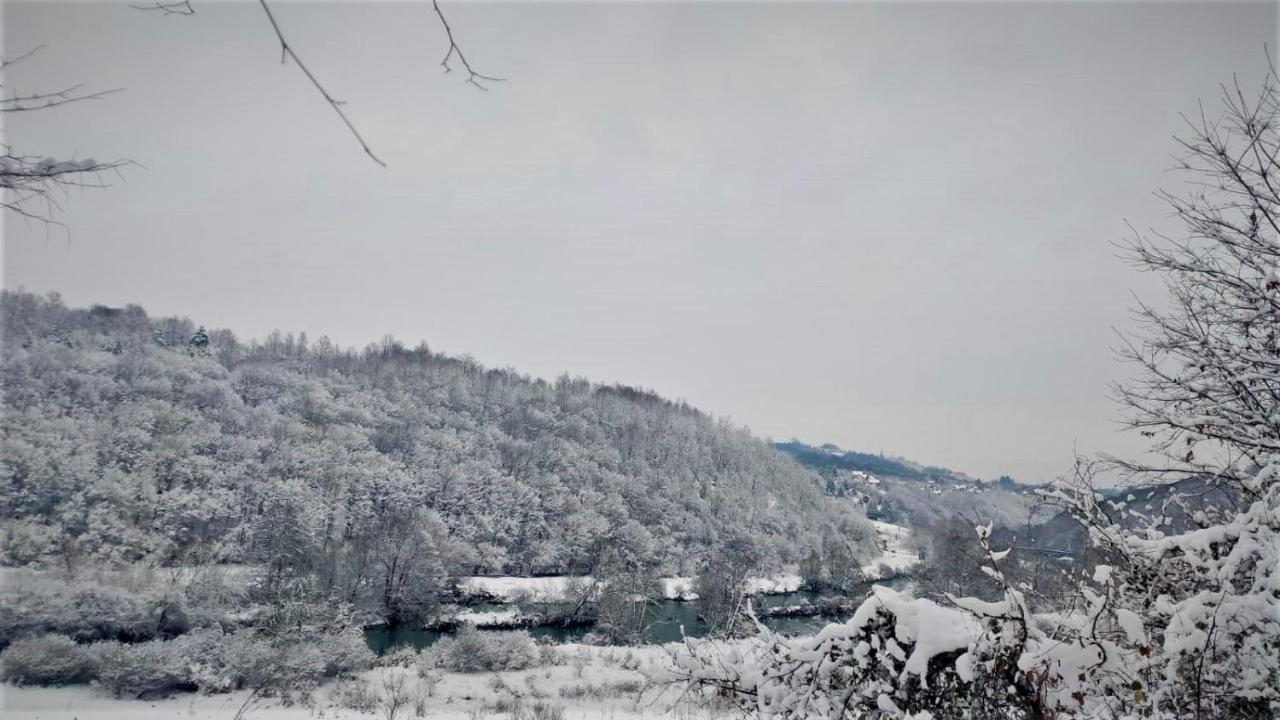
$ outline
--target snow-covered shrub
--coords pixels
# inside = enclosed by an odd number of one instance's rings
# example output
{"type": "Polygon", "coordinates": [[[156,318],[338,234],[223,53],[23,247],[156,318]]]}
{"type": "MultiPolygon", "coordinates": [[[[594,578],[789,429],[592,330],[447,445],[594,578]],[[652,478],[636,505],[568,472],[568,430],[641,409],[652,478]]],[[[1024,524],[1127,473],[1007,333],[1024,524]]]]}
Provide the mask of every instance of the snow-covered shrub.
{"type": "Polygon", "coordinates": [[[541,638],[536,644],[538,649],[538,659],[536,665],[541,666],[545,666],[560,665],[564,663],[564,655],[560,648],[553,642],[545,638],[541,638]]]}
{"type": "Polygon", "coordinates": [[[178,644],[159,640],[128,644],[113,640],[108,640],[92,644],[89,649],[95,661],[97,681],[116,698],[132,698],[160,696],[179,690],[195,690],[196,686],[184,658],[180,657],[178,644]]]}
{"type": "Polygon", "coordinates": [[[564,720],[565,716],[565,712],[563,706],[545,701],[539,700],[534,702],[530,708],[529,712],[531,720],[564,720]]]}
{"type": "Polygon", "coordinates": [[[376,664],[383,667],[392,667],[411,668],[417,666],[420,661],[421,650],[410,646],[402,646],[386,653],[377,659],[376,664]]]}
{"type": "Polygon", "coordinates": [[[541,653],[526,631],[501,632],[481,631],[465,625],[451,636],[443,638],[422,653],[423,661],[433,667],[452,671],[465,672],[515,671],[537,666],[541,658],[541,653]]]}
{"type": "Polygon", "coordinates": [[[672,653],[670,668],[656,670],[654,680],[679,683],[731,701],[745,711],[778,718],[892,717],[927,712],[937,719],[971,720],[1024,717],[1025,707],[1007,692],[1009,680],[989,682],[987,676],[1010,664],[1004,639],[970,614],[878,586],[848,622],[829,625],[813,637],[788,638],[759,627],[759,635],[737,642],[687,639],[683,649],[672,653]]]}
{"type": "Polygon", "coordinates": [[[26,573],[18,580],[6,583],[0,594],[0,645],[25,635],[48,632],[66,635],[82,642],[106,639],[135,641],[182,633],[190,626],[180,602],[154,589],[139,590],[100,583],[91,579],[72,580],[36,573],[26,573]]]}
{"type": "Polygon", "coordinates": [[[88,682],[93,675],[94,663],[88,651],[69,638],[58,635],[43,635],[18,639],[0,653],[0,680],[18,685],[64,685],[88,682]]]}
{"type": "Polygon", "coordinates": [[[484,703],[484,710],[494,714],[506,714],[514,718],[525,718],[526,706],[524,697],[518,694],[502,693],[494,695],[492,699],[484,703]]]}
{"type": "Polygon", "coordinates": [[[186,680],[202,693],[224,692],[238,687],[237,681],[227,663],[226,647],[238,636],[224,634],[218,627],[196,630],[169,641],[168,646],[173,658],[182,668],[186,680]]]}
{"type": "MultiPolygon", "coordinates": [[[[1143,613],[1133,608],[1132,587],[1150,587],[1158,573],[1118,580],[1114,568],[1103,565],[1080,587],[1077,605],[1032,614],[1022,592],[1012,587],[999,567],[1009,551],[992,551],[989,526],[978,526],[978,541],[987,558],[981,569],[1004,591],[997,601],[947,596],[947,606],[877,586],[847,623],[829,625],[813,637],[789,639],[758,625],[758,634],[744,641],[689,640],[653,678],[726,698],[748,712],[775,718],[916,717],[925,712],[933,720],[1013,720],[1028,717],[1180,720],[1184,717],[1258,719],[1273,717],[1265,702],[1277,688],[1269,683],[1269,656],[1277,651],[1275,596],[1240,600],[1222,592],[1178,602],[1175,576],[1162,582],[1163,593],[1143,613]],[[1236,691],[1195,701],[1196,682],[1236,691]],[[1202,650],[1229,641],[1233,656],[1202,650]],[[1170,606],[1178,606],[1183,615],[1155,621],[1170,606]],[[1220,613],[1230,625],[1216,630],[1214,616],[1220,613]],[[1152,641],[1153,630],[1164,634],[1163,645],[1152,641]],[[1188,663],[1202,657],[1215,665],[1197,661],[1192,675],[1188,663]],[[1240,675],[1223,678],[1229,668],[1240,675]]],[[[1278,568],[1250,566],[1248,573],[1267,580],[1278,568]]],[[[1266,553],[1248,544],[1236,557],[1253,564],[1250,553],[1266,553]]],[[[1184,564],[1194,554],[1177,555],[1184,564]]]]}
{"type": "Polygon", "coordinates": [[[353,625],[334,631],[314,635],[306,640],[314,644],[319,652],[323,654],[326,660],[324,667],[325,675],[330,677],[350,674],[367,669],[373,665],[377,658],[366,643],[362,629],[353,625]]]}
{"type": "MultiPolygon", "coordinates": [[[[1091,697],[1121,695],[1149,716],[1262,720],[1280,716],[1280,457],[1279,453],[1246,484],[1254,500],[1236,509],[1210,508],[1193,512],[1200,522],[1181,532],[1149,526],[1136,530],[1121,525],[1114,503],[1100,500],[1085,472],[1061,483],[1049,494],[1068,505],[1089,528],[1093,542],[1114,559],[1114,565],[1098,565],[1092,583],[1080,589],[1092,614],[1103,622],[1079,623],[1075,633],[1077,643],[1105,648],[1102,662],[1090,668],[1078,691],[1091,697]]],[[[1201,488],[1181,494],[1175,487],[1167,506],[1204,493],[1201,488]]]]}
{"type": "Polygon", "coordinates": [[[584,699],[601,700],[638,695],[644,689],[644,682],[639,679],[621,679],[594,683],[579,683],[563,685],[558,689],[559,696],[563,699],[580,700],[584,699]]]}
{"type": "Polygon", "coordinates": [[[363,713],[374,713],[378,708],[380,701],[378,694],[365,680],[358,678],[350,678],[336,681],[330,690],[330,698],[335,705],[341,708],[348,709],[363,713]]]}
{"type": "Polygon", "coordinates": [[[284,692],[309,687],[318,683],[325,675],[326,659],[312,645],[299,643],[282,643],[265,636],[244,632],[230,636],[223,647],[223,662],[233,687],[242,688],[262,689],[268,694],[277,690],[284,692]]]}
{"type": "Polygon", "coordinates": [[[95,661],[97,677],[102,686],[118,697],[135,697],[161,694],[179,690],[218,692],[248,688],[265,695],[286,695],[314,687],[329,677],[347,676],[370,667],[374,658],[355,628],[308,637],[276,637],[251,631],[224,634],[216,628],[198,630],[168,641],[156,640],[132,644],[104,640],[89,647],[89,652],[95,661]]]}
{"type": "Polygon", "coordinates": [[[347,628],[337,632],[278,637],[247,631],[224,636],[219,648],[221,667],[229,687],[261,689],[265,694],[286,693],[311,687],[330,677],[348,676],[371,667],[375,658],[364,642],[358,628],[347,628]]]}
{"type": "Polygon", "coordinates": [[[154,640],[140,643],[128,644],[113,640],[103,641],[88,646],[88,652],[94,660],[96,680],[116,697],[137,697],[167,694],[176,691],[224,692],[238,686],[227,667],[224,648],[231,637],[214,628],[195,631],[172,640],[154,640]]]}

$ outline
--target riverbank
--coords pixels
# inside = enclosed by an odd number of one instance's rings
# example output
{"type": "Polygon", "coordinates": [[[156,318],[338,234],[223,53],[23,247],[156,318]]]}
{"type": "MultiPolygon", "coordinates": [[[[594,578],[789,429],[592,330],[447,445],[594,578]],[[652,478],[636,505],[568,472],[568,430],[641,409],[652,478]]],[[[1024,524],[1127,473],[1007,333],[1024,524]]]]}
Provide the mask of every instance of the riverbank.
{"type": "MultiPolygon", "coordinates": [[[[423,717],[447,720],[518,716],[540,720],[635,720],[661,717],[678,720],[715,720],[730,717],[724,709],[646,685],[645,669],[663,661],[668,650],[660,646],[604,647],[569,644],[559,646],[557,661],[522,671],[474,673],[445,672],[423,679],[409,668],[379,668],[362,674],[357,680],[329,683],[312,692],[308,701],[286,706],[274,698],[250,704],[244,720],[313,720],[317,717],[358,720],[387,717],[384,705],[361,708],[349,707],[358,694],[353,688],[362,687],[375,695],[401,678],[411,693],[421,693],[423,717]]],[[[246,700],[248,691],[211,695],[183,694],[156,700],[117,700],[96,687],[82,686],[55,688],[0,686],[0,707],[6,720],[171,720],[179,717],[194,720],[229,720],[246,700]]],[[[413,698],[394,717],[409,720],[416,716],[413,698]]]]}
{"type": "MultiPolygon", "coordinates": [[[[562,602],[591,586],[594,580],[590,575],[533,577],[511,576],[473,576],[460,579],[457,587],[462,594],[482,603],[506,604],[562,602]]],[[[907,573],[920,562],[911,545],[911,531],[907,527],[880,521],[869,521],[876,530],[880,553],[860,567],[867,581],[885,580],[907,573]]],[[[800,592],[805,580],[796,573],[781,573],[749,579],[747,589],[749,595],[778,595],[800,592]]],[[[678,576],[660,579],[664,600],[689,601],[699,599],[695,589],[696,577],[678,576]]],[[[483,627],[493,614],[476,613],[473,617],[460,619],[483,627]]]]}
{"type": "MultiPolygon", "coordinates": [[[[464,625],[484,630],[528,630],[535,638],[559,643],[580,641],[592,631],[593,621],[567,612],[591,594],[595,581],[591,576],[473,576],[459,579],[457,587],[460,604],[450,607],[437,622],[420,627],[373,625],[366,626],[366,641],[378,655],[397,647],[425,648],[464,625]]],[[[747,588],[759,618],[772,629],[787,634],[803,634],[828,621],[848,613],[874,582],[896,585],[919,563],[908,527],[873,520],[881,553],[861,567],[865,581],[861,586],[847,589],[843,597],[806,590],[801,575],[784,573],[748,579],[747,588]]],[[[694,577],[669,577],[661,579],[662,598],[652,602],[646,610],[645,639],[656,644],[675,642],[685,636],[700,637],[707,631],[697,614],[694,577]]]]}

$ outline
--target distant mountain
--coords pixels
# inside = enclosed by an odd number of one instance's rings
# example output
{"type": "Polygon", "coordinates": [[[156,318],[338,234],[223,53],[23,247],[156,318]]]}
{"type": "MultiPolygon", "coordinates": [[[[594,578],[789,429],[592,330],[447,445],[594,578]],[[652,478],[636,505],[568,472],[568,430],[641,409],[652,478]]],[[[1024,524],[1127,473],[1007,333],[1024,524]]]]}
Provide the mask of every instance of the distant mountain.
{"type": "Polygon", "coordinates": [[[793,438],[790,442],[774,443],[774,447],[823,476],[826,493],[833,496],[851,498],[864,505],[869,518],[910,525],[914,527],[936,524],[943,518],[959,515],[978,517],[1007,528],[1028,523],[1034,499],[1034,487],[1017,482],[1008,476],[987,482],[947,468],[922,465],[903,458],[849,451],[829,443],[814,447],[793,438]]]}
{"type": "MultiPolygon", "coordinates": [[[[790,442],[774,443],[774,447],[790,455],[803,464],[818,470],[844,470],[864,472],[874,475],[904,479],[962,483],[973,483],[978,481],[964,473],[936,466],[925,466],[903,458],[844,450],[833,444],[828,443],[814,447],[793,438],[790,442]]],[[[1017,485],[1012,479],[1005,477],[1002,481],[1017,485]]]]}

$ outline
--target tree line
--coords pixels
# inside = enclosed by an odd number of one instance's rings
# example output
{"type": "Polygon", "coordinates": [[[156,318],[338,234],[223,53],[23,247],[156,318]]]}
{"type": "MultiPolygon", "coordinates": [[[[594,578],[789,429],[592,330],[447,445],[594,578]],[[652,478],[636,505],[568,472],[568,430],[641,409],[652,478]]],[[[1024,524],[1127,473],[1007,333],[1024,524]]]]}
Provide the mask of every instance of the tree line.
{"type": "Polygon", "coordinates": [[[6,565],[76,566],[143,562],[160,565],[249,564],[261,568],[264,592],[332,597],[390,620],[426,615],[456,575],[620,573],[619,567],[643,569],[645,575],[696,575],[706,559],[749,543],[753,574],[840,552],[874,553],[874,534],[847,504],[824,496],[818,477],[740,427],[644,390],[563,376],[551,383],[387,338],[360,350],[339,348],[326,339],[279,333],[245,344],[227,330],[207,330],[181,318],[150,318],[141,307],[72,309],[55,296],[6,291],[1,298],[4,456],[0,463],[0,552],[6,565]]]}

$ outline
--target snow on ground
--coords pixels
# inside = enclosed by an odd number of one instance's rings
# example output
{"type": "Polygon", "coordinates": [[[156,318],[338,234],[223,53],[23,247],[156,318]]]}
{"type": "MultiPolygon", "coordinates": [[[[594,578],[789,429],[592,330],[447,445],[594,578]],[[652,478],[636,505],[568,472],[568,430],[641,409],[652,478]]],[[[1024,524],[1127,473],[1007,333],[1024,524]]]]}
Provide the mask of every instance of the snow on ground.
{"type": "MultiPolygon", "coordinates": [[[[520,698],[527,718],[533,704],[540,701],[564,708],[564,720],[635,720],[643,718],[666,718],[670,720],[716,720],[730,717],[729,712],[681,697],[677,691],[646,687],[641,668],[663,661],[666,651],[660,646],[620,647],[598,647],[572,644],[559,646],[561,662],[517,672],[442,673],[425,701],[425,716],[435,720],[460,720],[481,717],[512,717],[511,699],[520,698]]],[[[0,685],[0,714],[7,720],[171,720],[178,717],[193,720],[229,720],[246,698],[247,692],[203,696],[194,693],[154,700],[116,700],[95,687],[36,688],[0,685]]],[[[332,683],[314,692],[312,707],[297,704],[285,707],[270,699],[252,707],[245,715],[246,720],[313,720],[317,718],[352,719],[385,718],[380,709],[364,713],[335,705],[333,697],[337,686],[332,683]]],[[[361,677],[371,689],[378,690],[384,677],[404,673],[412,687],[425,693],[427,685],[410,669],[391,668],[370,670],[361,677]]],[[[411,703],[395,716],[407,720],[416,717],[411,703]]]]}
{"type": "Polygon", "coordinates": [[[510,627],[522,619],[523,615],[519,610],[512,608],[507,610],[478,611],[466,610],[457,614],[456,618],[458,622],[470,624],[478,628],[498,626],[510,627]]]}
{"type": "Polygon", "coordinates": [[[662,579],[664,598],[670,600],[695,600],[699,597],[694,590],[695,584],[695,579],[691,577],[670,577],[662,579]]]}
{"type": "Polygon", "coordinates": [[[910,541],[911,531],[907,527],[880,521],[870,521],[876,531],[883,548],[882,554],[872,562],[863,566],[863,574],[870,580],[881,579],[884,575],[879,567],[883,564],[895,574],[903,574],[919,563],[919,558],[916,552],[912,550],[910,541]]]}
{"type": "MultiPolygon", "coordinates": [[[[556,602],[589,587],[593,581],[592,576],[503,577],[473,576],[460,581],[459,586],[465,591],[481,593],[509,602],[521,600],[536,602],[556,602]]],[[[665,599],[675,600],[684,599],[691,600],[697,597],[693,590],[694,577],[670,577],[662,579],[665,599]]]]}
{"type": "MultiPolygon", "coordinates": [[[[558,646],[563,662],[518,672],[486,673],[443,673],[426,702],[426,715],[432,719],[460,720],[478,717],[510,717],[510,710],[498,706],[502,699],[520,697],[528,709],[533,702],[547,702],[564,708],[566,720],[632,720],[661,717],[677,720],[717,720],[732,716],[727,710],[695,704],[670,690],[646,689],[641,667],[663,660],[665,649],[659,646],[605,647],[568,644],[558,646]]],[[[37,688],[0,685],[0,715],[7,720],[228,720],[248,695],[244,692],[215,695],[181,694],[163,700],[115,700],[95,687],[37,688]]],[[[472,577],[462,584],[508,600],[523,597],[551,601],[565,596],[571,585],[590,581],[590,577],[472,577]]],[[[333,704],[334,683],[315,692],[313,706],[283,706],[272,700],[251,707],[245,720],[312,720],[319,718],[362,720],[386,717],[378,710],[362,713],[333,704]]],[[[872,521],[884,548],[881,556],[863,568],[868,577],[879,577],[882,563],[896,573],[906,571],[919,561],[910,548],[910,531],[903,526],[872,521]]],[[[783,593],[797,590],[801,579],[794,574],[752,579],[752,592],[783,593]]],[[[515,620],[518,610],[467,611],[461,618],[480,626],[515,620]]],[[[668,598],[694,599],[693,578],[666,578],[663,585],[668,598]]],[[[362,677],[375,690],[386,673],[408,673],[410,682],[421,688],[422,681],[411,670],[376,669],[362,677]]],[[[414,717],[412,706],[396,716],[407,720],[414,717]]]]}
{"type": "Polygon", "coordinates": [[[588,587],[592,581],[591,576],[564,576],[530,577],[503,576],[499,577],[477,576],[466,578],[459,582],[459,587],[465,591],[483,593],[507,601],[521,599],[537,602],[555,602],[569,596],[571,587],[588,587]]]}

